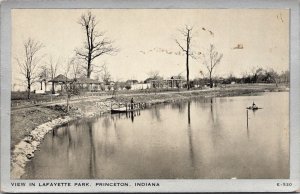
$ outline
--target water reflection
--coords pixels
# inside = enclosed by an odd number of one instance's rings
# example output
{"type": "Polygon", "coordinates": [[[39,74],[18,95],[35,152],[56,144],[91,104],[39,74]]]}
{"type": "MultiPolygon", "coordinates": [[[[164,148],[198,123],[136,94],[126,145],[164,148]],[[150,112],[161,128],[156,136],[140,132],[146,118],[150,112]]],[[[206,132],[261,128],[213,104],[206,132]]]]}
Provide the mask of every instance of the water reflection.
{"type": "Polygon", "coordinates": [[[246,127],[247,137],[249,141],[249,111],[250,110],[246,109],[246,127]]]}
{"type": "Polygon", "coordinates": [[[151,113],[152,119],[156,119],[156,121],[161,122],[161,118],[160,109],[159,107],[162,105],[153,105],[155,106],[151,109],[151,113]]]}
{"type": "MultiPolygon", "coordinates": [[[[91,150],[90,148],[90,155],[89,153],[90,158],[89,173],[90,174],[92,179],[96,177],[95,174],[97,173],[97,169],[95,167],[96,161],[95,152],[95,148],[93,136],[92,124],[90,121],[88,124],[87,122],[89,136],[90,146],[91,150]]],[[[107,123],[109,122],[104,122],[107,123]]]]}
{"type": "Polygon", "coordinates": [[[258,110],[255,110],[257,109],[251,110],[246,109],[246,123],[247,137],[249,141],[250,137],[250,130],[251,120],[254,120],[256,111],[258,110]]]}
{"type": "Polygon", "coordinates": [[[135,112],[128,112],[130,113],[126,113],[127,118],[130,118],[133,124],[134,120],[134,116],[135,117],[140,115],[135,112]]]}
{"type": "Polygon", "coordinates": [[[210,102],[210,106],[211,118],[213,122],[214,124],[215,122],[213,109],[213,100],[211,97],[210,102]]]}
{"type": "Polygon", "coordinates": [[[173,102],[171,105],[172,108],[178,110],[178,111],[180,114],[184,114],[185,113],[186,103],[187,102],[179,101],[177,102],[173,102]]]}
{"type": "Polygon", "coordinates": [[[107,115],[94,119],[81,120],[77,122],[57,129],[46,135],[40,151],[35,153],[34,159],[26,165],[26,172],[23,178],[30,179],[111,179],[198,178],[284,178],[289,177],[288,93],[272,93],[261,96],[252,96],[217,98],[201,98],[176,103],[155,105],[150,109],[124,114],[107,115]],[[245,124],[245,108],[254,100],[265,108],[254,112],[248,111],[248,128],[245,124]],[[284,102],[274,108],[273,103],[279,101],[284,102]]]}
{"type": "Polygon", "coordinates": [[[102,126],[106,129],[110,127],[111,125],[111,119],[108,117],[104,117],[102,122],[102,126]]]}
{"type": "Polygon", "coordinates": [[[194,167],[194,154],[193,145],[193,141],[192,136],[193,138],[191,124],[190,108],[191,103],[192,102],[188,101],[187,104],[188,109],[187,107],[188,123],[188,132],[189,146],[191,165],[193,169],[194,167]]]}

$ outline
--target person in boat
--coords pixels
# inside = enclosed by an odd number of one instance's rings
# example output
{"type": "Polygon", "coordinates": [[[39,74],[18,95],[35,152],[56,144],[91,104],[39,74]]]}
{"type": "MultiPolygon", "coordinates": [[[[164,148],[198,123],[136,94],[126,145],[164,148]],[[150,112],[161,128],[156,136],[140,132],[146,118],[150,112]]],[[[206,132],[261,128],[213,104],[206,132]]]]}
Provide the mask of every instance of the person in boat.
{"type": "Polygon", "coordinates": [[[134,107],[134,101],[132,97],[131,99],[131,109],[135,108],[134,107]]]}
{"type": "Polygon", "coordinates": [[[258,108],[254,102],[253,101],[252,108],[253,109],[257,109],[258,108]]]}

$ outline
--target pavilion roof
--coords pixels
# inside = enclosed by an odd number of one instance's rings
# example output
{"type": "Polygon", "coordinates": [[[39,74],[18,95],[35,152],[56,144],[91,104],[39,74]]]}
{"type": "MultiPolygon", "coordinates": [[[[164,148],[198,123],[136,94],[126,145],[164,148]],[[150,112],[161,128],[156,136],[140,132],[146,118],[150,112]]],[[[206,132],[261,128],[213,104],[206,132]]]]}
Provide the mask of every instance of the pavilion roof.
{"type": "Polygon", "coordinates": [[[83,77],[79,78],[76,78],[75,81],[76,83],[85,84],[100,84],[101,82],[97,80],[92,79],[90,78],[83,77]]]}
{"type": "Polygon", "coordinates": [[[56,83],[61,82],[70,82],[72,81],[65,76],[61,74],[57,76],[51,80],[48,81],[50,82],[52,82],[56,83]]]}

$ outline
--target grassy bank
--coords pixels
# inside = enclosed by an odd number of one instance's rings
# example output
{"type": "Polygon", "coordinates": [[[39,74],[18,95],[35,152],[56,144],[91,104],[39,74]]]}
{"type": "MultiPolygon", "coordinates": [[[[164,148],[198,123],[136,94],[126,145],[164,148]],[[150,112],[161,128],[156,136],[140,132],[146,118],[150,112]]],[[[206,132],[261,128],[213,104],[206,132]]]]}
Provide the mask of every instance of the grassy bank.
{"type": "MultiPolygon", "coordinates": [[[[61,118],[68,115],[64,110],[60,109],[56,109],[53,107],[30,107],[32,108],[28,108],[17,110],[15,110],[11,112],[11,149],[13,149],[16,144],[22,139],[29,134],[33,129],[42,124],[53,120],[59,118],[61,118]]],[[[76,113],[72,110],[71,114],[75,114],[76,113]]]]}

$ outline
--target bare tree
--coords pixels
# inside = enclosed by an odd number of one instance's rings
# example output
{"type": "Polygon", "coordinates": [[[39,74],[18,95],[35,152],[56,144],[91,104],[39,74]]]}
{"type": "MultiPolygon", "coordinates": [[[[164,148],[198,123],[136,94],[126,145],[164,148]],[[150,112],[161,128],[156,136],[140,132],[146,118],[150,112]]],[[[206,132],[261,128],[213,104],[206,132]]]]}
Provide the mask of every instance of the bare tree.
{"type": "Polygon", "coordinates": [[[148,74],[149,78],[151,78],[155,80],[156,80],[160,78],[159,73],[159,71],[150,71],[148,74]]]}
{"type": "Polygon", "coordinates": [[[162,85],[163,81],[163,79],[160,75],[159,71],[150,71],[148,74],[149,78],[153,79],[151,80],[154,81],[153,85],[152,85],[155,89],[160,87],[162,85]]]}
{"type": "Polygon", "coordinates": [[[290,74],[289,70],[285,70],[287,71],[282,71],[280,75],[279,74],[280,81],[286,84],[288,84],[290,81],[290,74]]]}
{"type": "Polygon", "coordinates": [[[213,83],[212,79],[213,71],[215,68],[220,62],[223,57],[223,54],[218,52],[215,50],[215,46],[212,44],[211,43],[208,52],[209,57],[208,60],[204,54],[204,59],[203,63],[206,67],[208,71],[209,75],[210,87],[211,88],[213,87],[213,83]]]}
{"type": "Polygon", "coordinates": [[[83,59],[86,63],[85,69],[87,73],[87,78],[90,78],[92,71],[93,73],[94,66],[93,62],[96,58],[101,56],[105,54],[112,54],[118,51],[117,50],[117,49],[112,46],[112,41],[104,37],[104,32],[98,32],[96,29],[98,22],[96,19],[95,15],[93,15],[89,10],[87,13],[83,14],[80,18],[78,22],[81,25],[85,32],[86,36],[86,40],[82,49],[76,49],[76,55],[83,59]]]}
{"type": "MultiPolygon", "coordinates": [[[[60,58],[58,58],[58,59],[54,61],[53,57],[51,56],[50,56],[48,64],[49,72],[50,72],[50,76],[52,80],[57,76],[57,72],[60,61],[60,58]]],[[[52,82],[52,94],[55,94],[55,91],[54,82],[52,82]]]]}
{"type": "Polygon", "coordinates": [[[191,27],[185,26],[185,28],[184,30],[180,30],[181,34],[185,37],[185,42],[186,40],[185,46],[183,46],[177,41],[179,40],[175,40],[177,44],[182,50],[185,53],[186,57],[186,67],[187,87],[188,91],[190,89],[189,74],[189,57],[193,57],[193,55],[191,51],[190,50],[192,35],[191,33],[193,28],[191,27]]]}
{"type": "Polygon", "coordinates": [[[70,66],[71,76],[75,79],[76,79],[84,75],[82,65],[81,66],[82,62],[79,58],[75,57],[71,57],[73,58],[69,59],[68,64],[70,64],[70,66]]]}
{"type": "Polygon", "coordinates": [[[21,74],[25,77],[26,81],[27,89],[27,98],[30,99],[30,95],[31,89],[32,84],[36,82],[37,78],[39,77],[36,71],[42,56],[39,55],[39,51],[43,48],[43,44],[30,38],[28,38],[24,43],[24,56],[21,58],[16,58],[16,60],[20,68],[21,74]]]}
{"type": "Polygon", "coordinates": [[[69,61],[68,59],[67,66],[64,71],[64,75],[66,80],[63,82],[65,93],[66,91],[66,104],[67,110],[65,111],[69,112],[70,107],[69,104],[70,104],[69,102],[71,98],[72,95],[76,94],[76,89],[75,80],[73,79],[68,79],[69,76],[71,72],[72,66],[72,61],[73,61],[71,58],[69,61]]]}
{"type": "Polygon", "coordinates": [[[111,79],[111,75],[107,68],[106,64],[104,64],[103,66],[102,64],[101,71],[101,78],[105,85],[106,84],[107,86],[107,83],[108,85],[111,79]]]}
{"type": "Polygon", "coordinates": [[[266,76],[270,81],[275,82],[276,87],[278,87],[278,84],[280,80],[280,75],[272,68],[267,71],[266,72],[266,76]]]}

